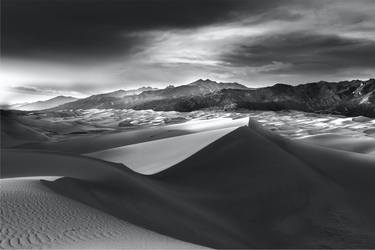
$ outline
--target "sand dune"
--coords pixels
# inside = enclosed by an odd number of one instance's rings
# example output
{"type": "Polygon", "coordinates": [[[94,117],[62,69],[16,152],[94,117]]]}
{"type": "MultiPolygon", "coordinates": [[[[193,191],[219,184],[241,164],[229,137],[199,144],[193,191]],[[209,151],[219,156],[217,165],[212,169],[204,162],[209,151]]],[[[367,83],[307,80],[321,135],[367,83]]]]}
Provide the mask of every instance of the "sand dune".
{"type": "Polygon", "coordinates": [[[219,117],[221,118],[203,119],[194,119],[184,123],[179,124],[171,125],[171,127],[178,129],[186,130],[196,132],[200,132],[219,129],[226,128],[237,128],[237,127],[246,125],[248,121],[248,117],[235,119],[224,117],[219,117]]]}
{"type": "Polygon", "coordinates": [[[48,140],[49,138],[41,133],[35,129],[28,126],[22,123],[16,119],[16,116],[5,111],[1,111],[0,118],[1,126],[0,124],[1,132],[1,147],[12,147],[28,143],[43,142],[48,140]]]}
{"type": "Polygon", "coordinates": [[[147,176],[132,171],[122,164],[111,163],[86,157],[33,151],[8,150],[2,166],[2,175],[15,176],[19,174],[53,175],[68,176],[54,181],[42,181],[45,185],[57,192],[101,210],[131,223],[181,240],[215,248],[375,248],[375,204],[374,193],[375,159],[367,155],[330,149],[287,139],[264,129],[258,124],[250,123],[248,127],[241,127],[225,135],[179,163],[154,175],[147,176]],[[29,162],[34,162],[35,169],[29,169],[29,162]]]}
{"type": "MultiPolygon", "coordinates": [[[[209,144],[245,123],[244,119],[233,120],[225,118],[218,118],[202,122],[195,120],[182,124],[174,125],[174,127],[183,128],[184,131],[195,131],[195,133],[186,135],[169,137],[165,139],[153,140],[146,142],[133,144],[126,146],[112,148],[87,154],[88,156],[112,162],[122,163],[133,170],[143,174],[153,174],[168,168],[187,158],[209,144]],[[222,127],[219,129],[213,129],[213,128],[222,127]]],[[[343,150],[352,152],[375,155],[375,139],[364,135],[343,135],[336,133],[323,133],[316,135],[311,135],[298,138],[300,141],[339,150],[343,150]]],[[[288,129],[293,129],[293,127],[288,127],[288,129]]]]}
{"type": "Polygon", "coordinates": [[[189,134],[225,128],[235,128],[246,124],[248,119],[239,119],[233,120],[230,118],[218,118],[206,120],[198,119],[184,123],[169,125],[161,127],[150,127],[124,131],[120,132],[108,133],[96,135],[89,135],[72,137],[67,140],[57,141],[50,141],[26,145],[21,148],[26,148],[53,151],[65,152],[77,154],[85,154],[108,149],[118,147],[155,140],[189,134]]]}
{"type": "Polygon", "coordinates": [[[335,149],[366,154],[375,155],[375,138],[365,136],[357,137],[345,135],[336,134],[332,133],[325,133],[327,134],[322,134],[304,137],[299,140],[307,143],[311,143],[335,149]]]}
{"type": "Polygon", "coordinates": [[[235,129],[236,128],[226,128],[222,129],[219,129],[186,135],[140,143],[122,147],[119,147],[87,154],[88,156],[112,162],[122,163],[133,170],[143,174],[154,174],[170,167],[187,158],[209,144],[235,129]]]}
{"type": "Polygon", "coordinates": [[[68,196],[99,208],[121,218],[182,240],[217,248],[257,248],[267,247],[276,248],[307,247],[311,248],[322,247],[375,247],[374,239],[375,217],[373,213],[375,202],[373,198],[375,167],[375,160],[365,155],[341,152],[290,141],[253,125],[253,128],[242,127],[228,134],[180,163],[153,176],[141,176],[135,173],[124,174],[118,179],[123,179],[117,190],[110,188],[105,184],[69,178],[63,178],[53,182],[45,182],[49,187],[68,196]]]}
{"type": "Polygon", "coordinates": [[[55,193],[46,187],[37,179],[20,178],[18,179],[6,179],[0,180],[1,213],[0,220],[1,227],[0,238],[0,248],[5,249],[35,248],[80,249],[111,249],[116,248],[125,249],[148,249],[152,248],[165,249],[192,249],[203,248],[198,246],[173,239],[136,226],[111,216],[98,210],[55,193]]]}
{"type": "Polygon", "coordinates": [[[253,111],[246,113],[207,111],[199,111],[183,113],[175,112],[157,112],[149,110],[138,111],[132,110],[105,110],[68,111],[39,113],[30,113],[18,114],[10,112],[2,112],[2,124],[19,123],[6,126],[2,126],[2,147],[11,147],[35,149],[41,149],[51,151],[68,152],[77,154],[88,153],[139,143],[182,135],[218,129],[243,126],[247,123],[247,115],[259,122],[269,129],[289,138],[301,139],[310,138],[308,142],[316,143],[323,146],[363,153],[372,151],[363,149],[369,145],[369,138],[374,138],[375,120],[363,117],[343,117],[335,115],[315,114],[293,111],[253,111]],[[126,128],[117,126],[121,120],[131,124],[126,128]],[[365,145],[360,145],[360,140],[349,140],[349,138],[363,138],[365,145]],[[348,140],[335,142],[338,137],[348,137],[348,140]],[[334,137],[324,139],[322,135],[330,134],[334,137]],[[350,146],[351,141],[356,143],[355,147],[350,146]]]}
{"type": "Polygon", "coordinates": [[[366,135],[371,137],[375,137],[375,128],[370,128],[372,129],[368,129],[363,132],[366,134],[366,135]]]}

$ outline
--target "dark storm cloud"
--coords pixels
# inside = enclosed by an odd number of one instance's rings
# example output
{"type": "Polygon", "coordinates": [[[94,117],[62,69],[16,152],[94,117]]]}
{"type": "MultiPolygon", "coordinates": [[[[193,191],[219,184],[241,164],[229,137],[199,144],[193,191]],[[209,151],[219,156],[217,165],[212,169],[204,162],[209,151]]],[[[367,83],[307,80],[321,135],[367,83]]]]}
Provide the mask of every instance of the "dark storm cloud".
{"type": "Polygon", "coordinates": [[[95,93],[94,89],[91,83],[76,82],[74,85],[75,85],[74,90],[71,85],[62,85],[56,86],[56,84],[40,83],[35,82],[31,82],[28,86],[14,86],[10,88],[12,92],[19,93],[19,94],[36,95],[47,95],[45,94],[57,95],[61,93],[77,92],[78,93],[91,94],[95,93]]]}
{"type": "MultiPolygon", "coordinates": [[[[253,18],[248,21],[248,24],[258,24],[272,20],[277,21],[296,21],[302,18],[303,18],[303,14],[297,12],[290,9],[288,5],[284,6],[281,6],[273,5],[271,9],[264,10],[264,12],[262,12],[254,16],[253,17],[253,18]]],[[[270,7],[272,6],[267,6],[270,7]]]]}
{"type": "Polygon", "coordinates": [[[222,56],[223,61],[237,67],[247,66],[254,67],[259,67],[272,64],[275,62],[280,62],[292,66],[270,71],[268,73],[312,72],[331,71],[348,68],[370,68],[375,67],[375,62],[373,59],[375,56],[375,41],[363,39],[346,38],[335,35],[314,34],[305,32],[292,32],[294,33],[268,35],[257,38],[249,44],[240,44],[238,48],[227,54],[222,56]]]}
{"type": "Polygon", "coordinates": [[[25,87],[16,86],[18,87],[13,87],[13,89],[24,92],[23,89],[30,89],[30,91],[34,90],[34,92],[47,93],[65,93],[71,91],[80,92],[78,93],[87,94],[94,94],[95,92],[96,86],[89,82],[73,82],[69,84],[64,84],[58,85],[51,83],[41,82],[37,82],[33,81],[35,82],[31,82],[29,87],[23,88],[25,87]]]}
{"type": "Polygon", "coordinates": [[[95,93],[123,88],[137,87],[144,84],[162,87],[170,83],[185,83],[200,78],[209,78],[220,81],[236,81],[260,86],[281,81],[293,83],[325,79],[363,78],[372,77],[375,66],[374,56],[375,50],[375,5],[373,0],[229,0],[1,0],[1,48],[2,64],[0,70],[0,97],[8,90],[11,101],[15,98],[22,99],[21,90],[25,95],[33,91],[11,89],[15,86],[32,87],[47,94],[56,93],[68,95],[95,93]]]}
{"type": "Polygon", "coordinates": [[[29,87],[21,86],[17,86],[12,88],[15,92],[23,93],[26,93],[33,94],[38,92],[38,89],[34,87],[28,86],[29,87]]]}
{"type": "Polygon", "coordinates": [[[192,28],[233,18],[235,13],[246,6],[254,11],[258,9],[262,1],[254,1],[249,5],[246,1],[188,0],[147,0],[26,0],[1,0],[1,52],[3,56],[13,57],[42,57],[57,54],[64,56],[110,57],[125,53],[137,46],[141,46],[145,41],[133,36],[126,35],[133,31],[166,28],[192,28]]]}
{"type": "Polygon", "coordinates": [[[217,23],[222,23],[254,17],[256,22],[260,22],[271,19],[276,20],[294,20],[300,18],[299,13],[292,13],[283,3],[292,1],[276,0],[254,0],[250,1],[238,0],[1,0],[1,55],[8,57],[45,58],[57,56],[61,59],[67,57],[79,58],[83,56],[89,59],[104,58],[129,54],[148,45],[146,39],[131,35],[138,31],[161,29],[189,29],[217,23]]]}
{"type": "Polygon", "coordinates": [[[59,94],[57,93],[59,92],[52,88],[52,89],[44,87],[45,86],[39,87],[34,85],[32,86],[15,86],[11,88],[12,92],[19,94],[34,95],[46,95],[50,94],[54,95],[55,94],[59,94]]]}

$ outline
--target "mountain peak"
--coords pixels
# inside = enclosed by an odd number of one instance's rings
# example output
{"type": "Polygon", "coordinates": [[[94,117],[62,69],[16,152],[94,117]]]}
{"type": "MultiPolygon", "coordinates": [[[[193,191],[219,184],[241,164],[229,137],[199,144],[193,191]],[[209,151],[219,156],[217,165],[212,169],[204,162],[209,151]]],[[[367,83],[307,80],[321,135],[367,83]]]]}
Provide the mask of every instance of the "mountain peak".
{"type": "Polygon", "coordinates": [[[208,79],[199,79],[189,84],[193,84],[206,83],[218,83],[215,81],[211,80],[207,78],[208,79]]]}
{"type": "Polygon", "coordinates": [[[121,98],[127,96],[133,95],[137,95],[145,91],[153,91],[158,89],[148,86],[144,86],[134,89],[126,89],[128,90],[120,89],[112,92],[96,95],[99,96],[103,96],[121,98]]]}
{"type": "Polygon", "coordinates": [[[272,86],[271,87],[282,88],[285,87],[283,88],[288,87],[293,87],[291,85],[283,83],[277,83],[272,86]]]}
{"type": "Polygon", "coordinates": [[[43,110],[52,108],[71,102],[78,100],[77,98],[69,96],[66,96],[60,95],[47,100],[34,102],[25,104],[26,105],[14,105],[14,107],[13,108],[21,110],[29,111],[34,110],[43,110]]]}
{"type": "Polygon", "coordinates": [[[77,99],[77,98],[70,96],[59,95],[59,96],[54,97],[48,100],[66,99],[77,99]]]}
{"type": "Polygon", "coordinates": [[[208,87],[210,86],[212,87],[221,89],[224,88],[246,89],[247,87],[238,83],[234,82],[218,82],[207,78],[208,79],[199,79],[187,85],[192,85],[204,87],[208,87]]]}

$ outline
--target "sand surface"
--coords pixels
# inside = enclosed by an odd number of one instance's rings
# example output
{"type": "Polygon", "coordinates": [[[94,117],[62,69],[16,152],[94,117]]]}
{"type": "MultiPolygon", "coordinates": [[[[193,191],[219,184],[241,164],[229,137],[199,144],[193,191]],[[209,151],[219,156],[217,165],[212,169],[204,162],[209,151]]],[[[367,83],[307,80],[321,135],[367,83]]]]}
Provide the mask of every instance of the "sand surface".
{"type": "Polygon", "coordinates": [[[69,137],[69,139],[58,141],[51,141],[25,144],[18,148],[34,149],[50,151],[67,152],[77,154],[85,154],[112,148],[140,143],[155,140],[206,131],[225,128],[234,128],[245,125],[247,122],[248,118],[238,119],[234,120],[230,118],[217,118],[208,120],[202,119],[195,119],[184,123],[169,125],[133,129],[124,131],[119,131],[108,133],[69,137]]]}
{"type": "Polygon", "coordinates": [[[36,130],[44,135],[49,137],[53,140],[64,140],[67,138],[73,138],[80,134],[84,137],[93,134],[100,135],[112,131],[118,132],[150,127],[161,127],[170,126],[170,124],[187,122],[191,124],[195,124],[199,127],[205,126],[212,121],[217,121],[222,120],[216,124],[235,123],[240,119],[251,117],[264,125],[268,128],[289,137],[297,137],[325,133],[329,133],[335,131],[344,134],[352,134],[361,133],[365,131],[371,132],[375,125],[375,119],[371,119],[366,117],[345,117],[337,115],[308,113],[296,111],[258,111],[236,112],[227,112],[208,110],[203,110],[191,112],[179,112],[171,111],[167,112],[147,110],[130,110],[100,109],[85,110],[44,112],[29,112],[19,116],[13,116],[13,118],[23,125],[36,130]],[[120,122],[127,124],[124,128],[119,126],[120,122]]]}
{"type": "Polygon", "coordinates": [[[177,240],[139,227],[121,220],[91,207],[65,197],[54,192],[42,184],[38,179],[22,178],[15,179],[4,179],[0,180],[1,189],[0,194],[1,199],[0,216],[1,229],[0,234],[0,248],[9,249],[31,248],[84,249],[111,249],[115,248],[140,249],[196,249],[202,247],[177,240]]]}
{"type": "MultiPolygon", "coordinates": [[[[148,169],[162,171],[152,175],[145,175],[135,172],[124,164],[110,162],[70,153],[59,153],[42,150],[9,149],[3,150],[1,177],[53,175],[66,177],[51,181],[42,181],[44,185],[58,193],[141,227],[184,241],[215,248],[375,248],[375,205],[374,192],[375,160],[371,152],[372,142],[368,140],[375,120],[355,121],[351,118],[338,118],[332,119],[308,117],[304,114],[287,114],[283,119],[270,115],[267,119],[275,121],[266,126],[294,139],[303,138],[299,140],[292,140],[281,136],[253,122],[248,126],[232,129],[245,121],[219,117],[208,122],[192,121],[180,124],[169,130],[164,128],[155,134],[155,128],[143,137],[144,141],[137,141],[137,130],[132,136],[137,143],[153,140],[154,146],[163,147],[163,151],[173,150],[162,157],[162,162],[171,157],[181,157],[181,161],[169,168],[164,169],[153,166],[148,169]],[[176,143],[177,138],[168,138],[171,132],[191,133],[186,141],[199,140],[198,147],[183,156],[185,150],[178,151],[169,139],[176,143]],[[366,137],[365,145],[352,139],[359,134],[366,137]],[[213,128],[225,132],[221,138],[215,131],[210,133],[213,128]],[[156,141],[159,132],[165,135],[163,140],[156,141]],[[213,143],[207,143],[207,138],[211,138],[213,143]]],[[[112,134],[113,143],[106,135],[91,139],[75,146],[78,150],[91,152],[126,145],[130,141],[112,134]],[[94,145],[95,141],[105,146],[94,145]]],[[[154,157],[151,149],[143,153],[144,160],[133,151],[133,161],[151,160],[159,161],[154,157]]],[[[121,160],[121,152],[119,148],[116,155],[121,160]]],[[[71,141],[62,147],[69,148],[71,141]]]]}
{"type": "Polygon", "coordinates": [[[219,129],[186,135],[140,143],[127,146],[119,147],[87,154],[88,156],[112,162],[122,163],[133,170],[143,174],[153,174],[159,172],[168,168],[187,158],[198,151],[236,128],[231,127],[229,128],[219,129]]]}
{"type": "MultiPolygon", "coordinates": [[[[122,163],[133,170],[143,174],[153,174],[168,168],[187,158],[198,151],[226,134],[247,123],[247,119],[242,118],[235,120],[224,118],[217,118],[209,120],[193,120],[181,124],[171,125],[170,127],[177,128],[183,131],[195,132],[187,135],[169,137],[168,138],[133,144],[126,146],[112,148],[87,154],[88,156],[112,162],[122,163]]],[[[375,138],[366,136],[362,133],[353,131],[346,132],[338,131],[335,133],[324,133],[313,135],[301,136],[294,138],[303,142],[340,150],[372,155],[375,155],[375,138]]],[[[278,129],[288,130],[297,129],[291,125],[284,124],[284,126],[278,129]]],[[[341,121],[334,121],[340,123],[353,120],[349,118],[341,121]]],[[[298,121],[294,121],[294,126],[298,125],[298,121]]],[[[267,124],[267,126],[272,126],[272,124],[267,124]]]]}
{"type": "Polygon", "coordinates": [[[369,154],[375,156],[375,138],[366,136],[362,136],[344,135],[332,133],[327,133],[325,134],[313,135],[300,138],[301,141],[331,148],[341,150],[360,153],[365,154],[369,154]]]}
{"type": "Polygon", "coordinates": [[[346,117],[324,114],[314,114],[295,111],[250,111],[245,113],[212,111],[197,111],[184,113],[176,112],[166,112],[147,110],[138,111],[134,110],[114,110],[110,109],[98,110],[63,111],[57,112],[32,112],[22,115],[2,114],[6,117],[2,121],[2,147],[12,147],[85,154],[123,146],[182,135],[224,128],[244,126],[248,117],[262,124],[268,129],[290,138],[297,139],[327,147],[355,152],[368,154],[373,152],[372,148],[375,141],[375,119],[363,117],[346,117]],[[118,124],[124,121],[130,124],[125,127],[119,127],[118,124]],[[355,143],[354,147],[349,144],[355,143]]]}
{"type": "MultiPolygon", "coordinates": [[[[54,155],[37,152],[30,153],[28,161],[35,157],[42,160],[49,167],[38,171],[52,171],[56,167],[50,161],[61,163],[65,158],[69,158],[67,169],[59,170],[62,175],[71,177],[43,183],[57,192],[90,205],[124,220],[145,228],[185,241],[215,248],[375,248],[375,202],[373,192],[375,185],[373,181],[375,174],[375,161],[372,157],[362,154],[333,150],[283,138],[251,123],[251,127],[242,127],[227,134],[181,162],[155,175],[147,176],[133,172],[122,165],[86,158],[82,159],[65,155],[54,155]],[[78,170],[85,167],[87,173],[78,174],[78,170]],[[77,170],[69,173],[69,168],[77,170]],[[75,163],[79,160],[86,162],[75,163]]],[[[16,164],[16,160],[7,160],[16,164]]],[[[18,152],[13,152],[16,158],[18,152]]]]}

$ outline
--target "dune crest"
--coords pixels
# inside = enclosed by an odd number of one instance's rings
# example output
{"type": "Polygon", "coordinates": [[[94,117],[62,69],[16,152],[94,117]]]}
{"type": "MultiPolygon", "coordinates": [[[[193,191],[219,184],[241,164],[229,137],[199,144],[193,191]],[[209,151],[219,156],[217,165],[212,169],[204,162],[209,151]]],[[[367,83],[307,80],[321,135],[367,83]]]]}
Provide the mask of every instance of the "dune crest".
{"type": "Polygon", "coordinates": [[[156,140],[119,147],[109,149],[88,154],[86,155],[88,156],[112,162],[122,163],[138,173],[147,174],[154,174],[163,170],[167,169],[190,156],[214,141],[235,129],[236,128],[226,128],[222,129],[219,129],[168,138],[156,140]]]}
{"type": "MultiPolygon", "coordinates": [[[[183,161],[155,175],[145,176],[126,170],[117,170],[119,174],[109,183],[73,178],[62,178],[52,182],[43,182],[49,187],[56,191],[138,225],[185,241],[216,248],[362,248],[375,247],[375,201],[372,194],[374,189],[375,163],[374,159],[365,155],[326,149],[286,139],[271,132],[252,122],[248,126],[239,128],[219,139],[183,161]]],[[[112,167],[102,171],[113,171],[112,167]]]]}

